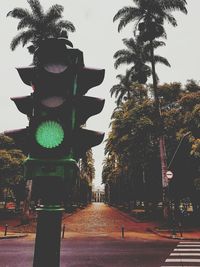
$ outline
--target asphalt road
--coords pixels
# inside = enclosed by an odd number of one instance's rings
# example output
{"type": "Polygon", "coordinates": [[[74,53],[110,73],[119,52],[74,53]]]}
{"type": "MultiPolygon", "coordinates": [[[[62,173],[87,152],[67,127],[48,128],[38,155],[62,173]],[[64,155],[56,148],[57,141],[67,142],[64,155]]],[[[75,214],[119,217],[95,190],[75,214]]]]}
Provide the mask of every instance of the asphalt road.
{"type": "MultiPolygon", "coordinates": [[[[61,257],[61,267],[158,267],[162,266],[165,260],[173,249],[176,247],[177,243],[169,240],[160,241],[144,240],[136,240],[116,239],[101,237],[92,237],[84,238],[71,238],[62,240],[61,257]]],[[[32,263],[34,246],[34,240],[18,239],[12,239],[8,240],[0,240],[0,267],[31,267],[32,263]]]]}

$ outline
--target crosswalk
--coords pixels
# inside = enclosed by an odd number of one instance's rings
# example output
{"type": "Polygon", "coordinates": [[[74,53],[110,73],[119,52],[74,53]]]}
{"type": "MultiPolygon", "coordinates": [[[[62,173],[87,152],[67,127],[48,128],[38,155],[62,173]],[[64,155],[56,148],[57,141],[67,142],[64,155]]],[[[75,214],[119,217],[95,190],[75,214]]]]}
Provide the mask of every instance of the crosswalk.
{"type": "Polygon", "coordinates": [[[200,267],[200,242],[194,241],[180,241],[177,246],[165,261],[165,263],[160,267],[195,267],[199,266],[200,267]]]}

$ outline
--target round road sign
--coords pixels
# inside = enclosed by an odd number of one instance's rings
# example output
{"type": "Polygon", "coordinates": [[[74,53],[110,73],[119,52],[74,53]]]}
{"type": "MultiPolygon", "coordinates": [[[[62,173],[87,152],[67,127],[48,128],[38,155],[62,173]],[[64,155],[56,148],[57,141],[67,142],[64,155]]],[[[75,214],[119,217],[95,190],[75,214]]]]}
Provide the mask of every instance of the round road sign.
{"type": "Polygon", "coordinates": [[[166,172],[166,176],[168,179],[172,179],[173,177],[173,175],[172,170],[171,172],[170,170],[166,172]]]}

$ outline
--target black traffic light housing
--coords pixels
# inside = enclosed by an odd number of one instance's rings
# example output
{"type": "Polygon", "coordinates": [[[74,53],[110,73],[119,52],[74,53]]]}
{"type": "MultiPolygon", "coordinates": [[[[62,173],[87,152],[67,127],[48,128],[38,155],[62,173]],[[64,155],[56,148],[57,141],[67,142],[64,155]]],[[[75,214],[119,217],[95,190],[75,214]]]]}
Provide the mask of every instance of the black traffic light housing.
{"type": "Polygon", "coordinates": [[[85,154],[88,149],[102,142],[104,133],[87,130],[82,127],[90,116],[97,114],[101,111],[104,105],[104,100],[97,98],[85,96],[89,89],[102,83],[105,71],[102,69],[93,69],[84,67],[83,54],[81,50],[68,48],[63,40],[51,38],[41,42],[40,46],[36,51],[34,55],[34,61],[37,65],[16,68],[23,82],[33,88],[33,93],[28,96],[17,98],[12,98],[20,112],[26,114],[29,119],[29,125],[27,128],[15,131],[6,132],[6,134],[12,137],[25,153],[29,155],[30,162],[35,168],[39,172],[35,164],[33,164],[33,159],[37,162],[42,162],[43,165],[45,160],[55,161],[72,159],[76,161],[85,154]]]}

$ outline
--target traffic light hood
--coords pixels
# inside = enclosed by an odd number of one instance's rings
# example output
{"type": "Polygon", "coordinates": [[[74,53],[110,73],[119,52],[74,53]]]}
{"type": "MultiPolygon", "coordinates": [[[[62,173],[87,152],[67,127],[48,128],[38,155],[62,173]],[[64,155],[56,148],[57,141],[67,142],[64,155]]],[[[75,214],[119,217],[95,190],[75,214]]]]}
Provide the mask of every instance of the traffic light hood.
{"type": "Polygon", "coordinates": [[[17,68],[18,74],[19,72],[20,77],[24,83],[30,86],[34,86],[36,91],[37,89],[37,85],[46,84],[45,88],[46,87],[51,86],[52,88],[52,81],[55,80],[59,80],[60,82],[60,78],[63,74],[62,86],[66,89],[67,92],[67,83],[70,78],[74,78],[71,76],[77,74],[77,94],[82,95],[87,93],[90,88],[100,85],[104,79],[105,71],[104,69],[96,69],[83,67],[75,71],[76,70],[68,70],[68,68],[65,72],[54,74],[56,73],[51,73],[35,66],[30,66],[28,67],[21,67],[17,68]],[[45,77],[48,79],[44,79],[44,75],[42,75],[46,73],[45,77]]]}
{"type": "Polygon", "coordinates": [[[76,78],[76,88],[76,94],[82,95],[86,93],[91,88],[97,86],[101,84],[104,78],[105,70],[103,69],[98,69],[88,68],[84,66],[84,60],[82,51],[78,49],[67,48],[65,40],[52,38],[42,41],[37,49],[34,54],[34,64],[27,67],[18,67],[17,70],[23,82],[28,85],[34,87],[36,91],[40,89],[44,91],[47,86],[50,91],[52,86],[53,90],[59,88],[63,89],[61,94],[65,94],[67,90],[67,86],[76,78]]]}

